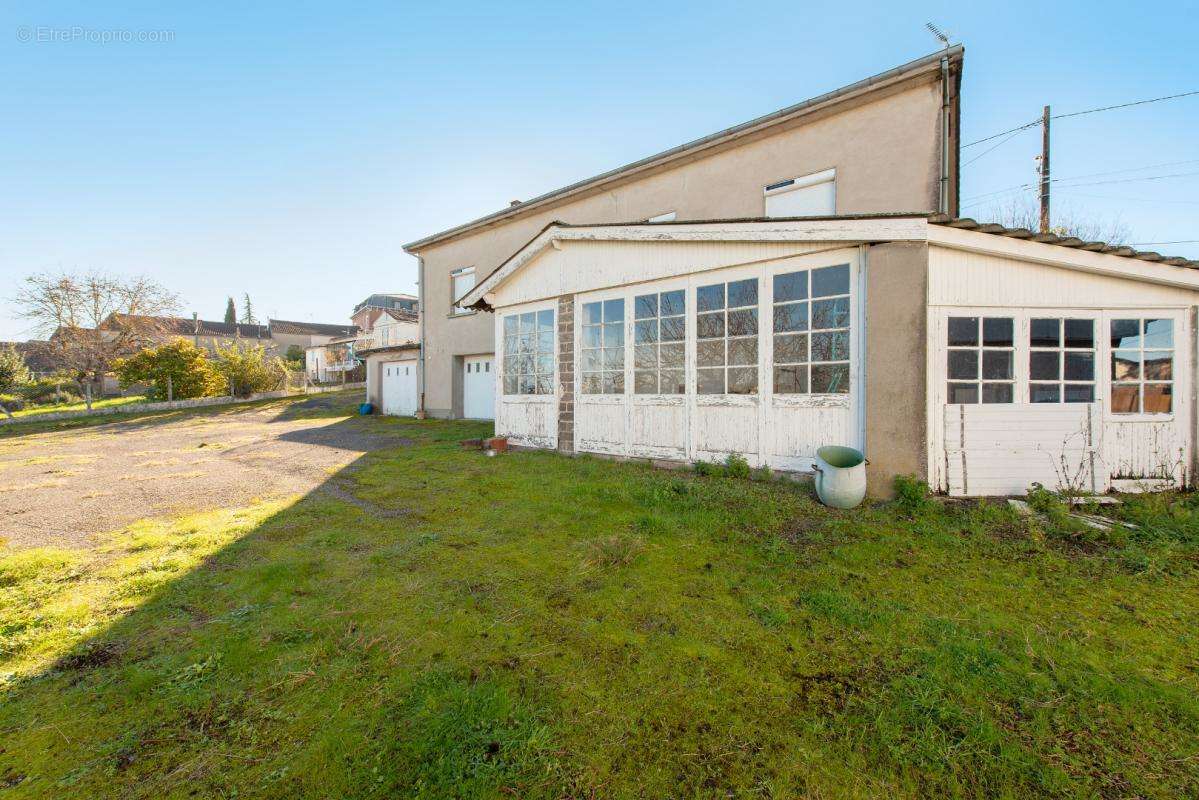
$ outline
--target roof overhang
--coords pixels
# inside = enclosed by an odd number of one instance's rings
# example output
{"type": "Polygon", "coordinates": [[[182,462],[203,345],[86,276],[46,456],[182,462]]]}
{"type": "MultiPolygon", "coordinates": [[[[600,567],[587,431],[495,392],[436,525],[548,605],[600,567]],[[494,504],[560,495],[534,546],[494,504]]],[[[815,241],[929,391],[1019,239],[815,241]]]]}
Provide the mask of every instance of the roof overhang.
{"type": "Polygon", "coordinates": [[[924,241],[927,237],[926,212],[906,212],[902,213],[789,218],[712,220],[697,222],[603,224],[599,225],[577,225],[561,222],[551,223],[480,282],[458,302],[460,307],[491,310],[489,295],[527,264],[551,248],[560,249],[566,242],[593,242],[616,241],[652,243],[663,242],[787,242],[804,241],[854,244],[887,241],[924,241]]]}
{"type": "Polygon", "coordinates": [[[831,107],[917,80],[940,79],[942,62],[946,60],[957,70],[964,56],[964,47],[955,45],[838,89],[625,165],[510,206],[501,210],[403,245],[405,251],[412,255],[429,246],[479,228],[558,203],[568,198],[598,191],[642,174],[665,167],[778,126],[786,125],[831,107]]]}

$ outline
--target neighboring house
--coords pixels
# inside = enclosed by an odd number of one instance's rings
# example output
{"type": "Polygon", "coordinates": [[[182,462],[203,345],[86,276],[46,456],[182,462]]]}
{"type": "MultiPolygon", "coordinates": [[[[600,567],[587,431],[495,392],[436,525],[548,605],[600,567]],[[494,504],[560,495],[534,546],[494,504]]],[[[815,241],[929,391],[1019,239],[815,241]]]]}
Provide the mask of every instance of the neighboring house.
{"type": "Polygon", "coordinates": [[[31,340],[20,342],[0,342],[0,348],[12,346],[22,358],[27,368],[33,377],[43,377],[52,375],[58,371],[59,366],[53,354],[50,342],[41,340],[31,340]]]}
{"type": "MultiPolygon", "coordinates": [[[[957,46],[835,91],[565,187],[405,245],[404,250],[418,257],[424,346],[420,384],[421,408],[433,417],[487,416],[496,394],[495,319],[456,302],[555,220],[573,224],[645,223],[646,236],[664,235],[686,220],[757,219],[915,211],[957,213],[958,175],[958,99],[963,51],[957,46]]],[[[704,246],[697,242],[686,258],[704,264],[704,246]]],[[[625,280],[636,280],[643,272],[638,264],[626,264],[625,280]]],[[[601,270],[603,261],[579,265],[583,271],[601,270]]],[[[547,282],[546,289],[562,295],[565,288],[547,282]]]]}
{"type": "Polygon", "coordinates": [[[361,330],[366,331],[371,330],[384,312],[391,311],[407,312],[416,315],[419,306],[417,297],[408,294],[396,293],[379,293],[370,295],[367,299],[356,305],[351,315],[352,322],[361,330]]]}
{"type": "Polygon", "coordinates": [[[1199,262],[926,212],[683,222],[574,225],[552,222],[492,271],[461,301],[465,307],[487,312],[499,348],[496,432],[518,445],[674,461],[723,460],[733,453],[778,470],[811,472],[820,446],[847,445],[866,452],[870,490],[886,495],[898,474],[923,477],[937,490],[963,496],[1023,494],[1034,483],[1090,492],[1188,483],[1196,473],[1195,354],[1199,262]]]}
{"type": "Polygon", "coordinates": [[[317,383],[324,383],[347,380],[347,375],[359,367],[359,361],[355,356],[357,334],[334,338],[323,344],[310,346],[305,349],[305,368],[310,380],[317,383]]]}
{"type": "Polygon", "coordinates": [[[301,352],[312,346],[326,344],[334,339],[344,337],[354,337],[358,332],[358,326],[343,324],[329,324],[269,319],[268,326],[269,336],[274,353],[284,357],[293,346],[301,352]]]}
{"type": "Polygon", "coordinates": [[[115,330],[135,319],[139,329],[149,341],[166,341],[176,338],[186,338],[198,346],[213,352],[218,346],[224,347],[236,343],[270,344],[270,332],[268,326],[259,324],[226,323],[199,319],[196,315],[190,318],[157,316],[153,317],[118,314],[111,314],[100,328],[104,330],[115,330]]]}

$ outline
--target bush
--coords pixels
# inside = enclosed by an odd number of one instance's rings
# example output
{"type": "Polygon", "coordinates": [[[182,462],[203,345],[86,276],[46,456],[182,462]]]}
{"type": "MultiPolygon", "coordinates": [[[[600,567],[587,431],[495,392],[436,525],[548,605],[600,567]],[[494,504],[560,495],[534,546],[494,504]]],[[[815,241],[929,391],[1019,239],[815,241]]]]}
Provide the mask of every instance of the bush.
{"type": "Polygon", "coordinates": [[[155,348],[146,348],[135,355],[115,362],[114,369],[123,388],[139,383],[152,387],[149,394],[156,399],[166,399],[168,395],[168,377],[172,399],[188,399],[222,394],[226,383],[209,360],[205,351],[197,347],[188,339],[178,338],[155,348]]]}
{"type": "Polygon", "coordinates": [[[277,390],[283,386],[287,377],[287,369],[282,358],[269,356],[263,346],[253,346],[241,347],[233,345],[227,348],[218,348],[216,353],[217,369],[237,396],[244,397],[257,393],[277,390]]]}
{"type": "Polygon", "coordinates": [[[12,344],[0,348],[0,393],[12,393],[30,382],[30,374],[22,356],[12,344]]]}
{"type": "Polygon", "coordinates": [[[725,463],[725,472],[728,477],[747,479],[751,476],[751,471],[747,461],[742,455],[734,453],[727,456],[725,463]]]}
{"type": "Polygon", "coordinates": [[[50,378],[41,378],[25,385],[20,388],[20,393],[29,404],[38,405],[58,404],[78,402],[82,400],[82,395],[73,383],[62,379],[50,378]]]}
{"type": "Polygon", "coordinates": [[[720,466],[700,459],[693,462],[693,468],[696,474],[703,476],[712,476],[720,473],[720,466]]]}

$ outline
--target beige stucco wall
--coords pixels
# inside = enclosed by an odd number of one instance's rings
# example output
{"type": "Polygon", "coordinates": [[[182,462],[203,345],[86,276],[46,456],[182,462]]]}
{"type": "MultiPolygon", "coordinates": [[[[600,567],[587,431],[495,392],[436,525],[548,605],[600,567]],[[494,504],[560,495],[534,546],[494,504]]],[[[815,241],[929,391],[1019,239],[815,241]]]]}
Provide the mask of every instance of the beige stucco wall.
{"type": "Polygon", "coordinates": [[[895,475],[913,474],[926,479],[926,380],[928,243],[903,242],[878,245],[868,248],[866,273],[865,422],[865,450],[869,463],[867,467],[868,491],[872,497],[889,497],[893,495],[892,484],[895,475]]]}
{"type": "Polygon", "coordinates": [[[928,76],[919,81],[804,118],[791,126],[746,139],[733,146],[590,195],[572,199],[418,250],[424,261],[423,307],[425,322],[426,369],[425,406],[431,416],[460,416],[462,396],[454,390],[453,370],[456,356],[494,352],[493,323],[490,313],[451,316],[450,271],[473,265],[479,281],[552,221],[591,223],[637,221],[674,210],[679,220],[761,217],[764,213],[763,188],[772,182],[836,167],[836,211],[840,214],[888,211],[926,211],[938,208],[940,167],[940,81],[928,76]]]}

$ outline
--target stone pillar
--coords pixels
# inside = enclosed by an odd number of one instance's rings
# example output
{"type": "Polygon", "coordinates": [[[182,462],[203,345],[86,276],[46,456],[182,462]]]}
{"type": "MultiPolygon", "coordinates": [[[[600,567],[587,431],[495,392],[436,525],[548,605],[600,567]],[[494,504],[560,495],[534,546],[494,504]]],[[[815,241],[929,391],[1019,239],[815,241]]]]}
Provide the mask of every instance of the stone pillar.
{"type": "Polygon", "coordinates": [[[559,396],[558,405],[558,450],[562,453],[574,453],[574,391],[575,381],[574,358],[574,295],[559,297],[557,315],[559,396]]]}

